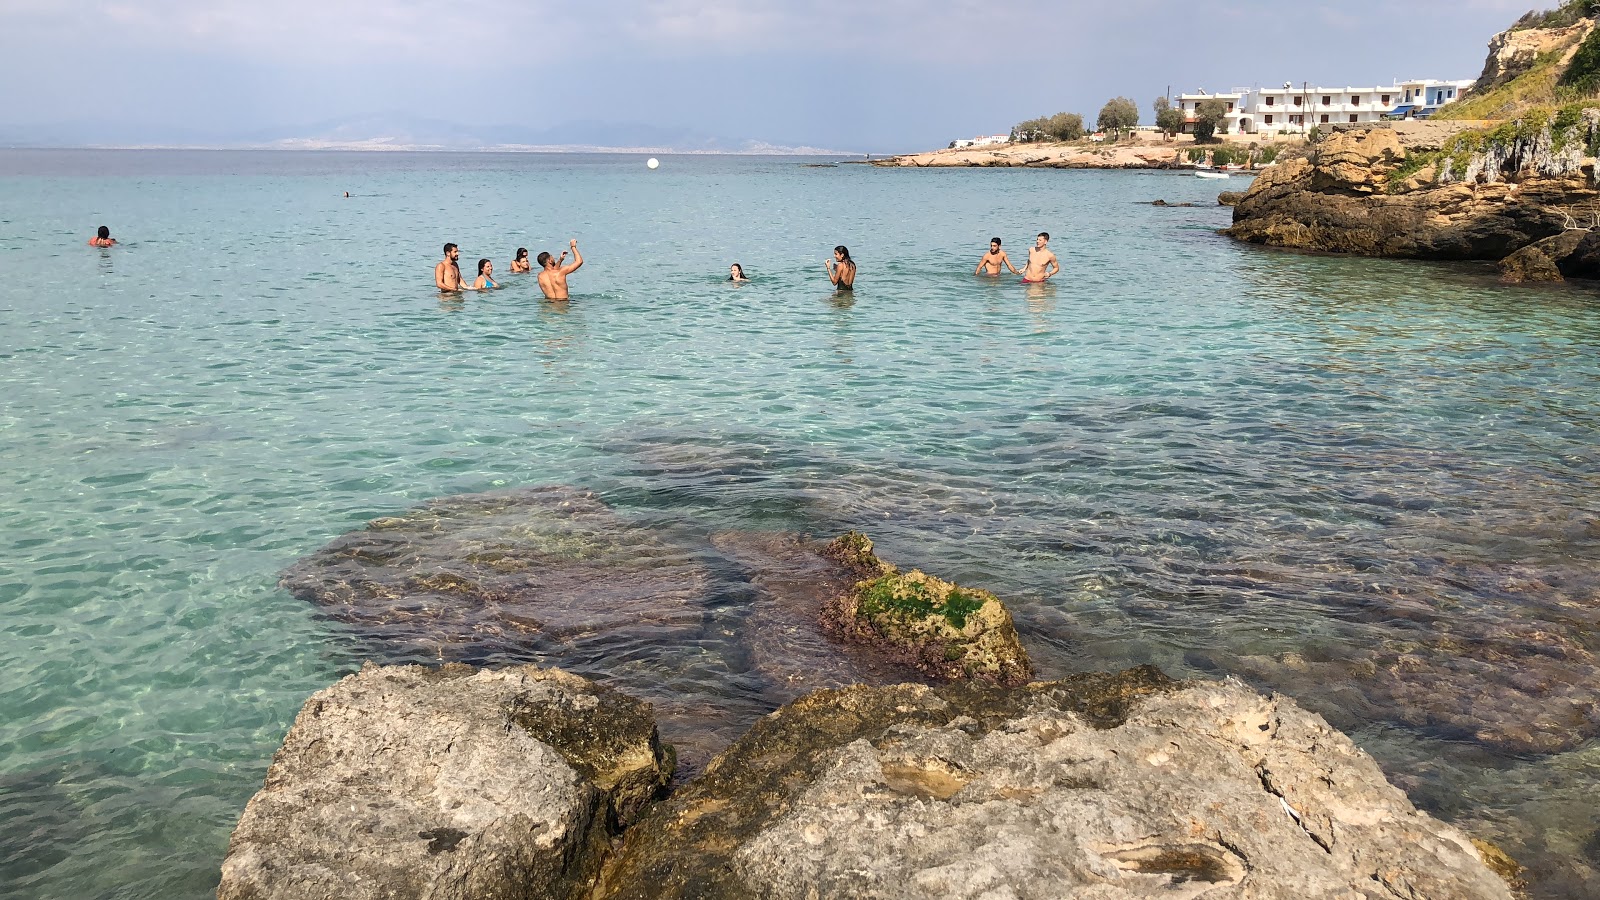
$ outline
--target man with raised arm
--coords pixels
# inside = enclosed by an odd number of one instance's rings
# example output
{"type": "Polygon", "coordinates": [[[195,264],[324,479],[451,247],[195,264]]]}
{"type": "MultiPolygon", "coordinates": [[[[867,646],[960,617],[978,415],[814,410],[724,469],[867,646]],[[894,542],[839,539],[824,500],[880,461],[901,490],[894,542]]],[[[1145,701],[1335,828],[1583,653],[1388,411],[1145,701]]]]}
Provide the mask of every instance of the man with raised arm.
{"type": "Polygon", "coordinates": [[[1050,237],[1049,233],[1042,232],[1037,236],[1035,246],[1029,249],[1029,258],[1022,276],[1022,283],[1042,283],[1059,272],[1060,268],[1057,258],[1048,248],[1050,237]]]}
{"type": "Polygon", "coordinates": [[[577,240],[573,239],[568,242],[574,259],[573,263],[562,265],[568,252],[564,251],[558,259],[545,250],[538,255],[537,260],[541,268],[538,278],[539,285],[546,299],[555,300],[569,300],[567,276],[582,267],[584,261],[578,249],[577,240]]]}

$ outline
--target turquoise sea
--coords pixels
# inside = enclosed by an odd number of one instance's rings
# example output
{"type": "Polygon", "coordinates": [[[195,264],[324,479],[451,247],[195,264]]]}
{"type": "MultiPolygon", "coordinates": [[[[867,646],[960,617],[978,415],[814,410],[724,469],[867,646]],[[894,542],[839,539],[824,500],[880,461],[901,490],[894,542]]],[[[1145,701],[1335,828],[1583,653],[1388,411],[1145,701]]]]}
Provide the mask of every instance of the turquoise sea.
{"type": "MultiPolygon", "coordinates": [[[[1290,694],[1352,735],[1421,807],[1496,842],[1526,864],[1535,897],[1600,897],[1600,295],[1589,288],[1507,289],[1486,268],[1292,255],[1236,245],[1217,235],[1227,209],[1150,207],[1149,200],[1211,202],[1219,185],[1168,173],[812,168],[819,159],[667,156],[654,172],[637,156],[0,150],[0,895],[35,898],[201,898],[214,889],[228,834],[303,700],[380,651],[276,586],[281,570],[341,534],[434,497],[533,484],[592,489],[620,515],[678,537],[726,530],[869,531],[886,558],[993,590],[1009,601],[1042,676],[1155,662],[1174,677],[1237,677],[1290,694]],[[1048,229],[1066,272],[1044,289],[969,274],[994,234],[1020,259],[1035,232],[1048,229]],[[504,274],[515,247],[558,250],[575,236],[587,260],[566,306],[542,302],[530,277],[504,274]],[[431,271],[445,240],[461,244],[463,271],[492,256],[506,288],[457,301],[432,290],[431,271]],[[854,297],[832,295],[822,262],[842,242],[861,264],[854,297]],[[103,223],[124,243],[104,252],[84,242],[103,223]],[[732,261],[756,279],[739,287],[723,280],[732,261]]],[[[696,766],[775,702],[729,639],[749,589],[715,565],[698,638],[544,659],[701,712],[662,726],[696,766]]]]}

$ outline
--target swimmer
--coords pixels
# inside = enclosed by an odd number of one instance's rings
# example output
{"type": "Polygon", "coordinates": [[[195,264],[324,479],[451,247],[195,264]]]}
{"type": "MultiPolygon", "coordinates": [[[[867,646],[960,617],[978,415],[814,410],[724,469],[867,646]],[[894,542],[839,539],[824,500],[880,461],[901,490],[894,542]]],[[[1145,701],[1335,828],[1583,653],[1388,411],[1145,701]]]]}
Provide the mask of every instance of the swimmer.
{"type": "Polygon", "coordinates": [[[98,228],[96,237],[90,239],[87,243],[91,246],[104,248],[116,245],[117,241],[110,236],[110,229],[103,225],[98,228]]]}
{"type": "Polygon", "coordinates": [[[438,289],[445,292],[455,292],[463,290],[463,285],[459,265],[459,250],[456,244],[448,243],[444,245],[444,259],[435,266],[435,282],[438,289]]]}
{"type": "Polygon", "coordinates": [[[854,282],[857,272],[857,265],[851,258],[848,249],[843,245],[834,247],[834,259],[827,261],[826,267],[831,282],[839,291],[852,291],[854,282]]]}
{"type": "Polygon", "coordinates": [[[538,277],[539,285],[546,299],[555,300],[569,300],[567,276],[579,269],[584,262],[574,238],[569,243],[570,250],[574,257],[574,263],[563,265],[567,254],[564,250],[560,257],[554,257],[545,250],[536,257],[541,269],[538,277]]]}
{"type": "Polygon", "coordinates": [[[491,259],[483,258],[478,262],[478,275],[472,290],[481,291],[496,289],[500,286],[492,278],[493,265],[491,259]]]}
{"type": "Polygon", "coordinates": [[[525,274],[531,272],[531,264],[528,257],[528,250],[525,248],[517,248],[514,258],[510,265],[510,272],[516,274],[525,274]]]}
{"type": "Polygon", "coordinates": [[[351,197],[350,192],[346,191],[342,194],[345,199],[349,199],[351,197]]]}
{"type": "Polygon", "coordinates": [[[735,263],[730,265],[730,275],[728,280],[735,283],[744,283],[751,280],[746,277],[740,264],[735,263]]]}
{"type": "Polygon", "coordinates": [[[1014,274],[1022,274],[1011,262],[1008,256],[1001,248],[1001,238],[995,237],[991,239],[988,252],[980,260],[974,274],[979,275],[1000,276],[1002,264],[1014,274]]]}
{"type": "Polygon", "coordinates": [[[1048,250],[1049,234],[1042,231],[1037,237],[1035,246],[1029,249],[1029,259],[1022,276],[1023,283],[1042,283],[1060,272],[1059,263],[1055,255],[1048,250]]]}

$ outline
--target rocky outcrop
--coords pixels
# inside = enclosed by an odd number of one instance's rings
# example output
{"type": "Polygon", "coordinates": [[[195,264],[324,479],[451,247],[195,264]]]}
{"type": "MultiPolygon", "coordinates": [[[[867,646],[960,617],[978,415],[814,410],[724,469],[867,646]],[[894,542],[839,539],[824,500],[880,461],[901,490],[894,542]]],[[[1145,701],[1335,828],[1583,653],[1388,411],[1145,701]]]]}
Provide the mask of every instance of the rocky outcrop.
{"type": "Polygon", "coordinates": [[[1146,667],[1115,675],[1089,675],[1012,690],[976,685],[852,688],[815,694],[772,714],[715,760],[703,776],[656,809],[627,834],[622,850],[607,866],[596,897],[629,900],[648,898],[1006,897],[1189,898],[1436,898],[1509,900],[1511,894],[1464,835],[1416,810],[1352,742],[1285,698],[1260,696],[1235,682],[1182,685],[1146,667]]]}
{"type": "Polygon", "coordinates": [[[1516,28],[1494,35],[1489,44],[1489,51],[1483,71],[1472,89],[1472,94],[1482,94],[1503,86],[1533,69],[1541,57],[1556,52],[1569,54],[1594,27],[1594,19],[1582,19],[1573,24],[1557,28],[1516,28]]]}
{"type": "Polygon", "coordinates": [[[370,666],[309,698],[275,757],[261,791],[249,802],[228,847],[218,900],[362,900],[366,898],[560,898],[585,896],[615,832],[636,819],[667,782],[672,765],[657,740],[649,706],[559,670],[517,667],[492,672],[456,665],[437,669],[370,666]]]}
{"type": "Polygon", "coordinates": [[[1176,148],[1166,144],[1122,144],[1106,146],[1087,146],[1067,144],[1019,143],[981,149],[951,149],[872,160],[872,165],[882,167],[923,168],[980,167],[991,168],[1127,169],[1173,169],[1185,167],[1176,148]]]}
{"type": "Polygon", "coordinates": [[[979,589],[960,586],[916,570],[904,573],[874,556],[872,542],[864,535],[852,531],[829,544],[822,554],[837,563],[855,579],[853,586],[830,600],[821,611],[824,627],[844,641],[879,647],[891,658],[898,659],[931,676],[944,679],[980,678],[1007,685],[1021,685],[1032,677],[1032,666],[1019,640],[1010,613],[993,593],[979,589]]]}
{"type": "Polygon", "coordinates": [[[489,659],[530,661],[551,644],[581,641],[600,635],[614,643],[636,634],[640,640],[688,639],[700,623],[708,578],[692,551],[667,545],[648,529],[618,517],[590,492],[556,485],[436,499],[402,515],[376,519],[364,529],[343,536],[293,566],[282,576],[281,586],[405,656],[474,662],[489,659]]]}
{"type": "MultiPolygon", "coordinates": [[[[1600,189],[1596,188],[1593,152],[1600,139],[1600,110],[1568,108],[1549,118],[1512,123],[1488,132],[1466,132],[1449,139],[1436,149],[1405,145],[1395,131],[1381,127],[1336,133],[1307,158],[1291,160],[1264,172],[1236,206],[1229,235],[1242,241],[1278,247],[1403,258],[1501,260],[1532,244],[1572,232],[1600,231],[1600,189]]],[[[1587,275],[1586,256],[1552,258],[1554,269],[1568,275],[1587,275]]],[[[1526,258],[1510,264],[1515,270],[1548,274],[1551,269],[1526,258]]]]}

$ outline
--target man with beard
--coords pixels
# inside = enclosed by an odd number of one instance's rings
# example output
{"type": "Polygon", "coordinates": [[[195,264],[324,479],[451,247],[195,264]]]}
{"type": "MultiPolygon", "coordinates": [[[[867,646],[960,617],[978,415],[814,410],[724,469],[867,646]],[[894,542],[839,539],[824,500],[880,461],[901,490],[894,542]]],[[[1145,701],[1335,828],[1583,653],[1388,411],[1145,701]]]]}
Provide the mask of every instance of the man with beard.
{"type": "Polygon", "coordinates": [[[458,292],[464,289],[459,268],[459,250],[456,244],[447,242],[444,246],[444,258],[435,267],[435,282],[438,289],[443,292],[458,292]]]}

